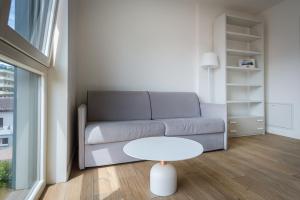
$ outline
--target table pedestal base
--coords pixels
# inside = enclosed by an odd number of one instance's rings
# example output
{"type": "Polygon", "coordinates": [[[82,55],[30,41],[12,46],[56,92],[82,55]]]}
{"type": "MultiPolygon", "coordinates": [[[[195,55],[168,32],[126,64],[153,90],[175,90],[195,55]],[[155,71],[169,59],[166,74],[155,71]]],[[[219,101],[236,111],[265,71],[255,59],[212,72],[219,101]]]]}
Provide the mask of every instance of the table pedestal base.
{"type": "Polygon", "coordinates": [[[153,194],[160,196],[168,196],[176,192],[177,186],[177,175],[176,170],[174,166],[170,164],[162,164],[158,163],[152,166],[150,173],[150,189],[153,194]]]}

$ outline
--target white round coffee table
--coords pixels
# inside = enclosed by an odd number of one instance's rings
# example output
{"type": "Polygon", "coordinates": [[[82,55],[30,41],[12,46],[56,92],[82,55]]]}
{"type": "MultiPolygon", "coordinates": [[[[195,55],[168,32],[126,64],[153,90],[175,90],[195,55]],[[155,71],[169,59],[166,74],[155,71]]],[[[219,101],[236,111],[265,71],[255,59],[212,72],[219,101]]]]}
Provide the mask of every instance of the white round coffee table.
{"type": "Polygon", "coordinates": [[[144,160],[160,161],[161,162],[156,164],[151,168],[150,175],[150,189],[153,194],[160,196],[168,196],[176,192],[177,186],[177,176],[176,169],[169,163],[165,163],[168,161],[176,161],[190,159],[198,156],[203,153],[203,146],[199,143],[195,141],[189,139],[174,137],[165,137],[152,137],[137,139],[132,141],[128,143],[124,146],[123,151],[128,155],[132,157],[144,160]]]}

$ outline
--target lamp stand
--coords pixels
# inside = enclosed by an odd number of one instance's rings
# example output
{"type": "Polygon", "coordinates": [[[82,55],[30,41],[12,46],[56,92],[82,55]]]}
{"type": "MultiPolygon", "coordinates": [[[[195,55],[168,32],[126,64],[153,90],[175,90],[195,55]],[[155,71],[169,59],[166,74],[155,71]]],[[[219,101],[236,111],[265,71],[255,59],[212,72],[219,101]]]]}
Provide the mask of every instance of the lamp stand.
{"type": "Polygon", "coordinates": [[[208,73],[208,89],[209,101],[211,104],[213,100],[212,95],[212,90],[211,86],[212,80],[212,74],[211,76],[212,72],[212,68],[211,67],[207,67],[208,73]]]}

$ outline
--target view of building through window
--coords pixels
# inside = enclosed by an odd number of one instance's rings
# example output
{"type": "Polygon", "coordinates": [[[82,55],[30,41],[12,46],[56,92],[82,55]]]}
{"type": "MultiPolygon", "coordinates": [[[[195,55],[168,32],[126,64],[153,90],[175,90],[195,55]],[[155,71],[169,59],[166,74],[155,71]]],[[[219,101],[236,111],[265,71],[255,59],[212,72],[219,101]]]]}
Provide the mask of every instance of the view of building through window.
{"type": "Polygon", "coordinates": [[[13,142],[13,123],[14,101],[14,67],[5,63],[0,62],[0,125],[1,123],[0,130],[0,198],[8,193],[12,187],[12,166],[13,146],[12,148],[13,142]]]}
{"type": "Polygon", "coordinates": [[[16,200],[25,198],[26,196],[34,186],[39,178],[38,173],[38,150],[39,118],[40,94],[39,90],[40,80],[40,76],[34,73],[28,71],[8,64],[0,61],[0,146],[0,200],[5,199],[12,199],[16,200]]]}

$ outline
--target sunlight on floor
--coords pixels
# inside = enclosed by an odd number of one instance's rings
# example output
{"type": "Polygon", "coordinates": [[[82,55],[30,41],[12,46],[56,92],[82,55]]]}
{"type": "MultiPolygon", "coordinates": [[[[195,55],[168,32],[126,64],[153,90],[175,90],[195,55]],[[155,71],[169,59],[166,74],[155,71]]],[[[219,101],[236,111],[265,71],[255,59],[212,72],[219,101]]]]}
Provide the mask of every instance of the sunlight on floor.
{"type": "Polygon", "coordinates": [[[111,167],[103,168],[98,169],[99,176],[100,174],[102,175],[97,177],[100,179],[96,180],[98,183],[96,185],[98,184],[98,191],[101,191],[101,199],[104,199],[110,197],[113,193],[117,192],[120,188],[120,183],[118,175],[116,171],[116,167],[112,166],[111,167]]]}

